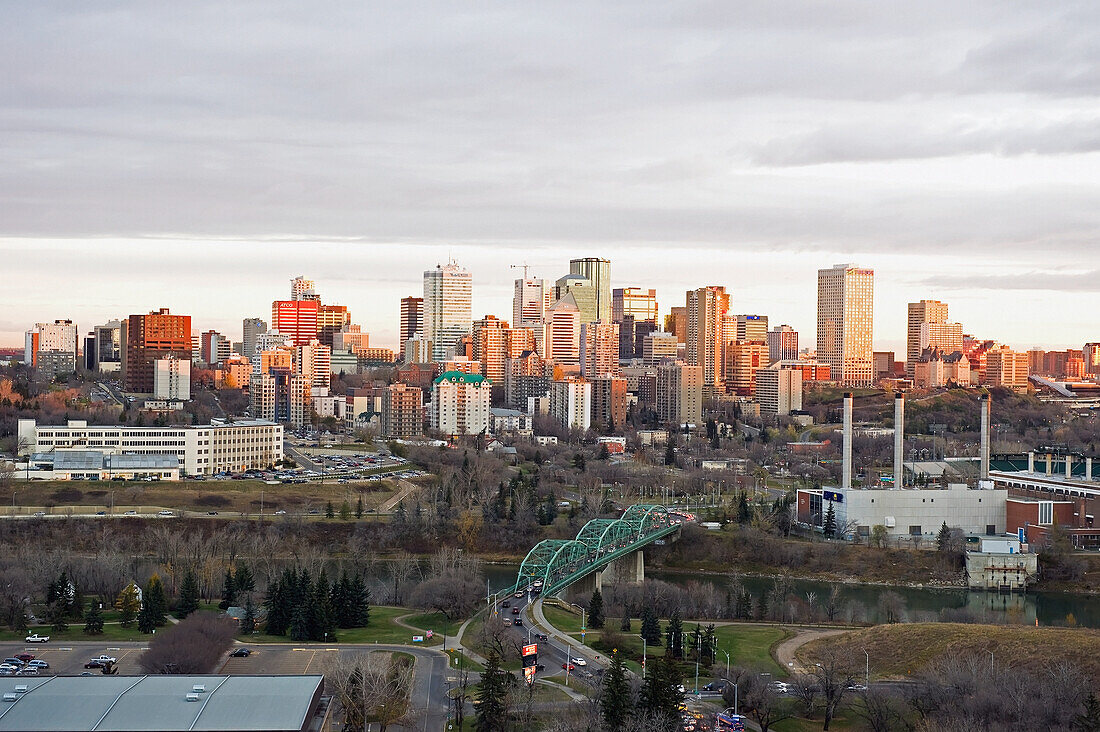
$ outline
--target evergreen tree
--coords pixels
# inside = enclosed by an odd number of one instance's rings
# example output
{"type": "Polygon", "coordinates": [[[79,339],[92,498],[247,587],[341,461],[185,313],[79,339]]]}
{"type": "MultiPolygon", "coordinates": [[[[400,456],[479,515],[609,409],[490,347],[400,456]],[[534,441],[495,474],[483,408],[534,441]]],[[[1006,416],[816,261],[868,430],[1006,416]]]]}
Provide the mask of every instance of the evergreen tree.
{"type": "Polygon", "coordinates": [[[398,526],[404,526],[407,522],[407,511],[403,500],[397,504],[392,517],[392,522],[398,526]]]}
{"type": "Polygon", "coordinates": [[[103,628],[104,624],[102,612],[99,607],[99,602],[93,601],[85,614],[85,624],[83,632],[88,635],[98,635],[103,633],[103,628]]]}
{"type": "Polygon", "coordinates": [[[237,589],[236,580],[232,570],[227,568],[223,582],[222,599],[218,606],[223,610],[236,605],[236,597],[237,589]]]}
{"type": "Polygon", "coordinates": [[[116,599],[115,606],[120,613],[120,625],[124,628],[129,628],[133,623],[141,607],[141,603],[138,599],[138,589],[135,583],[131,582],[122,590],[116,599]]]}
{"type": "Polygon", "coordinates": [[[699,661],[701,665],[708,668],[714,663],[715,657],[715,645],[716,641],[715,632],[715,625],[709,624],[703,632],[701,639],[701,644],[699,650],[699,661]]]}
{"type": "Polygon", "coordinates": [[[684,655],[684,644],[682,620],[678,609],[674,610],[667,627],[665,635],[665,644],[668,656],[677,659],[682,659],[684,655]]]}
{"type": "Polygon", "coordinates": [[[737,514],[739,523],[744,524],[748,523],[751,517],[750,511],[747,499],[746,493],[741,491],[738,498],[737,514]]]}
{"type": "Polygon", "coordinates": [[[352,627],[364,627],[369,624],[370,614],[370,593],[361,575],[356,575],[351,582],[349,594],[349,603],[352,610],[350,617],[352,627]]]}
{"type": "Polygon", "coordinates": [[[605,729],[611,732],[615,732],[626,728],[628,719],[632,714],[631,701],[631,690],[622,661],[618,653],[613,651],[611,657],[611,662],[603,675],[603,694],[600,700],[601,712],[605,729]]]}
{"type": "Polygon", "coordinates": [[[255,608],[253,602],[251,593],[245,595],[244,614],[240,622],[240,631],[242,634],[249,635],[253,634],[255,630],[255,608]]]}
{"type": "Polygon", "coordinates": [[[757,600],[755,620],[762,620],[766,619],[768,609],[767,592],[763,590],[757,600]]]}
{"type": "Polygon", "coordinates": [[[326,519],[331,519],[335,517],[334,510],[331,501],[326,502],[325,515],[326,519]]]}
{"type": "Polygon", "coordinates": [[[629,634],[632,630],[631,625],[631,617],[629,611],[626,612],[625,611],[620,624],[620,630],[629,634]]]}
{"type": "Polygon", "coordinates": [[[312,601],[315,607],[315,623],[313,639],[318,641],[335,642],[336,640],[334,612],[330,594],[331,588],[328,582],[327,574],[323,568],[319,574],[314,590],[312,601]]]}
{"type": "Polygon", "coordinates": [[[937,535],[937,550],[942,553],[946,553],[949,547],[951,534],[950,530],[944,520],[937,535]]]}
{"type": "Polygon", "coordinates": [[[659,621],[656,616],[650,608],[646,606],[643,610],[641,617],[641,624],[640,635],[648,643],[652,645],[656,645],[660,643],[662,638],[662,634],[659,621]]]}
{"type": "Polygon", "coordinates": [[[142,607],[137,616],[138,630],[143,633],[151,633],[155,628],[163,626],[167,623],[167,598],[161,581],[158,574],[154,573],[144,589],[142,607]]]}
{"type": "Polygon", "coordinates": [[[598,587],[591,596],[589,604],[588,627],[594,629],[602,629],[605,621],[602,595],[598,587]]]}
{"type": "Polygon", "coordinates": [[[184,577],[181,585],[179,601],[177,605],[176,613],[176,617],[182,619],[199,609],[199,590],[196,578],[193,572],[188,570],[184,577]]]}
{"type": "Polygon", "coordinates": [[[234,576],[234,585],[236,593],[243,593],[254,592],[256,588],[254,576],[248,566],[238,562],[234,576]]]}
{"type": "Polygon", "coordinates": [[[1083,712],[1075,717],[1073,723],[1073,729],[1079,732],[1100,732],[1100,700],[1098,700],[1094,693],[1090,691],[1084,703],[1084,708],[1083,712]]]}
{"type": "Polygon", "coordinates": [[[63,598],[58,597],[51,603],[46,608],[47,619],[52,629],[58,632],[64,632],[68,630],[67,619],[67,607],[63,598]]]}
{"type": "Polygon", "coordinates": [[[508,673],[500,668],[500,658],[494,652],[490,652],[486,660],[486,664],[476,691],[477,707],[475,726],[476,732],[503,732],[507,727],[507,710],[508,673]]]}
{"type": "Polygon", "coordinates": [[[350,506],[345,499],[341,504],[339,511],[339,516],[340,520],[347,521],[351,516],[351,510],[350,506]]]}
{"type": "Polygon", "coordinates": [[[330,601],[332,608],[335,625],[339,628],[350,628],[350,616],[351,610],[349,601],[350,581],[345,568],[338,579],[333,583],[330,594],[330,601]]]}
{"type": "Polygon", "coordinates": [[[355,512],[355,517],[358,519],[362,519],[364,512],[364,507],[362,495],[360,495],[357,500],[355,512]]]}
{"type": "Polygon", "coordinates": [[[290,602],[290,594],[294,580],[290,569],[285,569],[281,578],[272,580],[268,585],[264,603],[267,616],[266,625],[267,632],[272,635],[285,636],[288,632],[292,609],[290,602]]]}
{"type": "Polygon", "coordinates": [[[834,537],[836,530],[836,519],[834,505],[830,501],[826,514],[823,526],[823,531],[825,536],[830,538],[834,537]]]}
{"type": "Polygon", "coordinates": [[[683,699],[683,693],[678,690],[683,680],[678,665],[675,660],[666,655],[654,660],[643,684],[641,692],[641,706],[649,714],[663,720],[670,726],[676,722],[683,699]]]}
{"type": "Polygon", "coordinates": [[[665,466],[672,466],[676,464],[676,453],[674,441],[670,438],[667,443],[664,461],[665,466]]]}

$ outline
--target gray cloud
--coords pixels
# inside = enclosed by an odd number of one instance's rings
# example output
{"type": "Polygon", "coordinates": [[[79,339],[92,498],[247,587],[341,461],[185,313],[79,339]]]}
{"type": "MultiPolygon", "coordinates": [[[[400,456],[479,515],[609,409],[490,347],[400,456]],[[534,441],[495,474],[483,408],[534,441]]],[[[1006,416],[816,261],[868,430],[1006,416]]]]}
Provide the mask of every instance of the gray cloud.
{"type": "Polygon", "coordinates": [[[1006,274],[945,275],[920,279],[922,285],[950,290],[990,290],[1007,292],[1012,291],[1047,291],[1065,293],[1100,293],[1100,269],[1081,272],[1026,272],[1006,274]]]}

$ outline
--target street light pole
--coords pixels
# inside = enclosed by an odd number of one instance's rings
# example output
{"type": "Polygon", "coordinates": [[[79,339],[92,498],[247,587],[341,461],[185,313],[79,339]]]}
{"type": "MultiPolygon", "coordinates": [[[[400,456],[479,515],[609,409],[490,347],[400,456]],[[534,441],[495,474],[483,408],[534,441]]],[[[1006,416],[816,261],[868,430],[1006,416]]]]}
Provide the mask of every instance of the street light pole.
{"type": "Polygon", "coordinates": [[[869,653],[866,649],[862,649],[864,652],[866,657],[865,660],[865,685],[869,691],[869,653]]]}

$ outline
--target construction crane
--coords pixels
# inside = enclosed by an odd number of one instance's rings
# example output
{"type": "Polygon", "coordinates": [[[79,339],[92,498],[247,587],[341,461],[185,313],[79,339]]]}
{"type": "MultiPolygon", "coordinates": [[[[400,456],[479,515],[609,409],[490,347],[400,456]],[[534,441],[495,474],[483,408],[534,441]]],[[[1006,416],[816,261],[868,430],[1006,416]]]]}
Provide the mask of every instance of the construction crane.
{"type": "Polygon", "coordinates": [[[523,269],[523,279],[526,280],[528,279],[528,273],[529,265],[525,262],[521,264],[514,264],[510,265],[510,269],[523,269]]]}

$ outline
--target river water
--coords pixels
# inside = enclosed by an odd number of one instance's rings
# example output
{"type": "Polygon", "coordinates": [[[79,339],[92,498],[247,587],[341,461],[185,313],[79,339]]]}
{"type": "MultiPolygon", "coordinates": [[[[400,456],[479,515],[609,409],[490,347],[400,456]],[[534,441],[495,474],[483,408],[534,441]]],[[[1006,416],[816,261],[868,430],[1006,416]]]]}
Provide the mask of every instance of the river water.
{"type": "MultiPolygon", "coordinates": [[[[1080,627],[1100,628],[1100,596],[1045,592],[1009,595],[954,589],[895,587],[841,583],[840,607],[853,603],[861,608],[862,617],[869,622],[879,622],[879,600],[883,593],[890,591],[897,593],[904,602],[906,618],[916,621],[940,619],[941,610],[966,611],[971,618],[983,622],[1000,623],[1010,620],[1034,626],[1037,618],[1040,626],[1065,625],[1068,614],[1072,614],[1080,627]]],[[[728,581],[725,576],[647,569],[645,577],[683,586],[691,582],[710,582],[725,591],[728,581]]],[[[493,593],[515,583],[518,565],[485,565],[486,576],[493,593]]],[[[829,594],[832,583],[814,580],[794,579],[790,581],[793,594],[804,597],[811,592],[815,593],[819,607],[829,594]]],[[[755,598],[773,587],[773,579],[765,577],[740,577],[741,582],[755,598]]]]}

